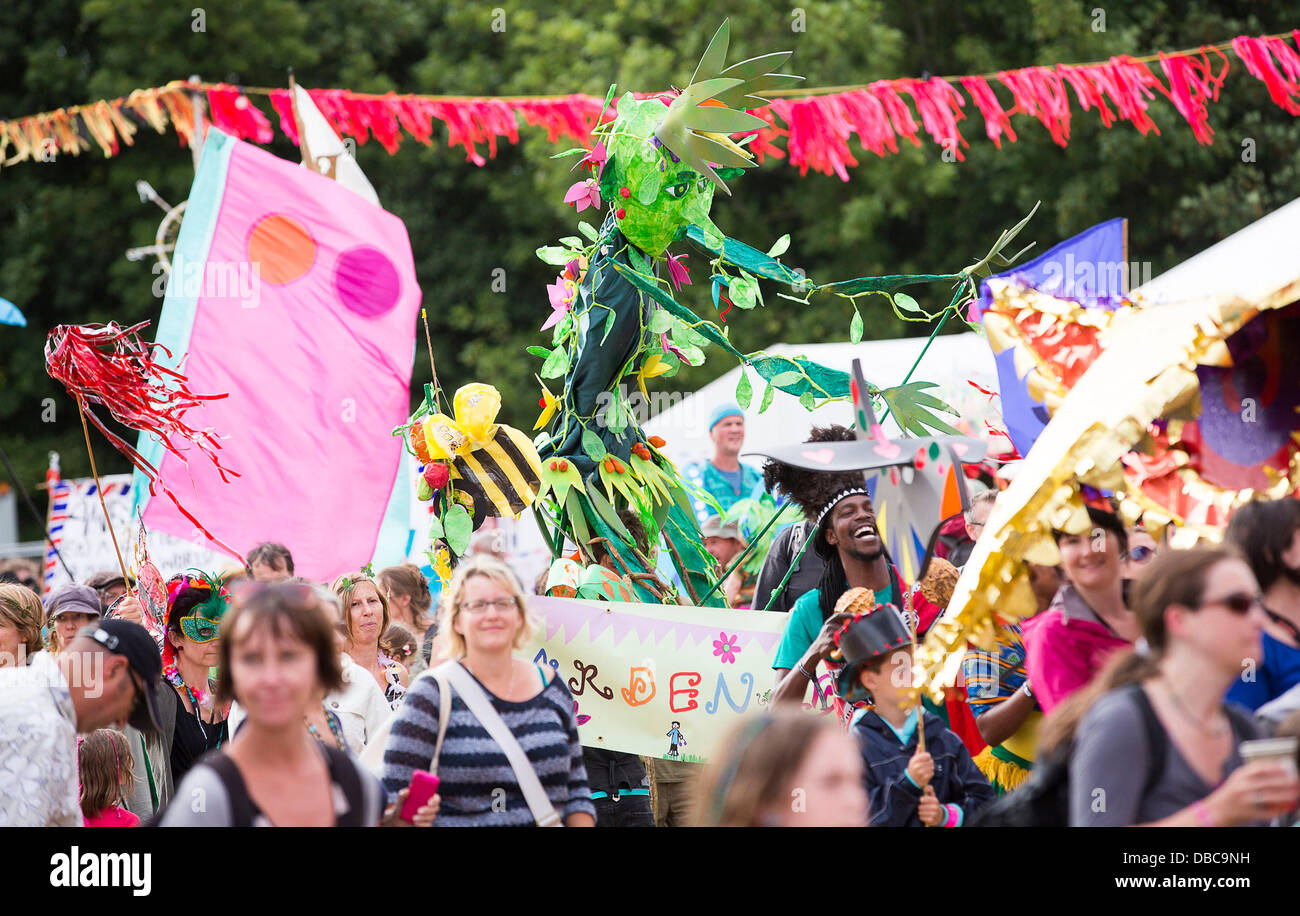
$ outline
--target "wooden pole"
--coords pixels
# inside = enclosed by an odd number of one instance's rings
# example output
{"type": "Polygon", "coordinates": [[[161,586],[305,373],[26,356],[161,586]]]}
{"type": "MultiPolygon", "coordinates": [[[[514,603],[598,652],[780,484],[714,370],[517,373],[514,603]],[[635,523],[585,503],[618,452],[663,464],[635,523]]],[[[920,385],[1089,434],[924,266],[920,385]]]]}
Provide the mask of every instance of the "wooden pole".
{"type": "Polygon", "coordinates": [[[88,430],[82,397],[78,396],[77,401],[79,412],[92,472],[101,506],[119,564],[128,595],[135,596],[127,570],[119,548],[111,518],[107,509],[103,494],[103,489],[99,479],[88,430]]]}
{"type": "Polygon", "coordinates": [[[427,314],[426,309],[422,306],[421,314],[426,340],[426,344],[431,366],[431,377],[437,402],[441,405],[442,399],[442,395],[436,372],[436,368],[431,343],[431,337],[427,320],[427,314]]]}
{"type": "Polygon", "coordinates": [[[299,115],[296,97],[296,84],[291,66],[288,70],[288,81],[293,119],[298,137],[298,142],[302,162],[313,171],[318,171],[314,160],[309,149],[302,120],[299,115]]]}

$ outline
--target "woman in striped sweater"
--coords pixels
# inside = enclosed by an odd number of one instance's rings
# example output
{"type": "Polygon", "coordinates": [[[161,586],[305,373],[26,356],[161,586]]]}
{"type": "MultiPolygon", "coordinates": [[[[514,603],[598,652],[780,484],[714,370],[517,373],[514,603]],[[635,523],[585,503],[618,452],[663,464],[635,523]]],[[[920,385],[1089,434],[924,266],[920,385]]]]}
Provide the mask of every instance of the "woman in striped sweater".
{"type": "MultiPolygon", "coordinates": [[[[526,754],[551,803],[567,826],[594,826],[594,810],[582,757],[571,694],[552,669],[512,657],[513,650],[527,644],[531,630],[524,594],[510,569],[491,557],[477,556],[460,565],[443,595],[433,662],[453,658],[476,680],[526,754]]],[[[535,821],[507,757],[458,695],[454,694],[437,772],[441,805],[433,826],[529,826],[535,821]]],[[[430,768],[439,729],[439,690],[437,680],[426,674],[412,683],[394,720],[384,754],[383,783],[390,797],[409,785],[414,771],[430,768]]]]}

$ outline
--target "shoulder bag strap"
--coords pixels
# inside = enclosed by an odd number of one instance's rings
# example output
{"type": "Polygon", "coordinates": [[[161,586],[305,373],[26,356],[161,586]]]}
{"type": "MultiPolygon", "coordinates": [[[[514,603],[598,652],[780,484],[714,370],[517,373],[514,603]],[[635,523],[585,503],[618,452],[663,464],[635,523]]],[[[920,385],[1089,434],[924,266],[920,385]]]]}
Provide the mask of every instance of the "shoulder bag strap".
{"type": "Polygon", "coordinates": [[[214,770],[220,779],[226,792],[231,818],[230,827],[252,827],[253,807],[246,785],[233,760],[225,753],[215,751],[207,755],[202,762],[214,770]]]}
{"type": "Polygon", "coordinates": [[[439,723],[434,752],[430,766],[430,772],[437,774],[441,751],[444,741],[451,713],[452,689],[443,669],[446,665],[441,665],[436,668],[426,670],[427,675],[436,681],[439,689],[439,723]]]}
{"type": "Polygon", "coordinates": [[[468,672],[457,663],[448,663],[445,667],[445,675],[471,712],[505,754],[537,825],[544,827],[562,827],[561,820],[550,801],[527,756],[480,686],[468,672]]]}
{"type": "Polygon", "coordinates": [[[1168,742],[1169,738],[1154,709],[1142,685],[1138,683],[1130,686],[1141,714],[1148,747],[1148,765],[1142,793],[1143,799],[1151,792],[1160,779],[1163,773],[1168,742]]]}
{"type": "Polygon", "coordinates": [[[364,827],[365,807],[365,797],[360,774],[348,754],[338,748],[321,745],[327,756],[331,784],[339,786],[349,806],[349,810],[336,820],[336,827],[364,827]]]}
{"type": "MultiPolygon", "coordinates": [[[[429,771],[436,773],[441,750],[450,716],[451,700],[450,688],[445,678],[438,673],[446,665],[442,665],[437,668],[424,670],[409,683],[412,687],[418,678],[431,677],[437,681],[439,689],[439,712],[438,733],[429,771]]],[[[388,716],[375,734],[371,735],[358,760],[367,770],[381,778],[383,774],[383,760],[385,749],[396,715],[395,713],[388,716]]]]}

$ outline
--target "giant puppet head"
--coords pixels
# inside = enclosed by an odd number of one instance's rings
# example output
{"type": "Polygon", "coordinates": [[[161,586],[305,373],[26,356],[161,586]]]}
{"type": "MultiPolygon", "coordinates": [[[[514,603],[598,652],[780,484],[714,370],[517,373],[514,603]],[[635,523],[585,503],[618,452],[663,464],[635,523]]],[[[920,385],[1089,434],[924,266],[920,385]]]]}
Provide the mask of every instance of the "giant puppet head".
{"type": "Polygon", "coordinates": [[[616,119],[593,132],[603,145],[607,156],[600,180],[600,194],[617,210],[621,233],[645,253],[657,258],[691,224],[713,236],[722,235],[709,217],[715,184],[729,194],[724,179],[734,177],[755,164],[751,155],[727,135],[765,128],[768,123],[744,110],[768,104],[757,93],[790,85],[802,77],[768,72],[782,65],[792,52],[774,52],[724,67],[729,41],[729,24],[724,21],[706,49],[688,86],[674,97],[639,100],[629,92],[620,99],[616,119]]]}

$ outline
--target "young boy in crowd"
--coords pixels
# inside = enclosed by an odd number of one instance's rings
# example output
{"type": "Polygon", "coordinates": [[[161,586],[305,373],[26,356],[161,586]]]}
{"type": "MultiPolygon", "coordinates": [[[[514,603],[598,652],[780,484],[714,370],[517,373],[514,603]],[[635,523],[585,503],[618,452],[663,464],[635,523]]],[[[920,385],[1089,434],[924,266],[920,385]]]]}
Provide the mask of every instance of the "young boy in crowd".
{"type": "MultiPolygon", "coordinates": [[[[893,605],[883,603],[849,620],[835,638],[845,663],[837,678],[840,694],[851,703],[870,697],[875,705],[857,715],[851,729],[863,755],[872,826],[961,826],[977,809],[995,799],[994,791],[974,763],[964,743],[933,714],[918,709],[919,693],[913,686],[911,637],[900,611],[893,605]],[[918,710],[924,730],[925,750],[918,749],[918,710]]],[[[844,595],[839,605],[852,602],[854,589],[844,595]]]]}

